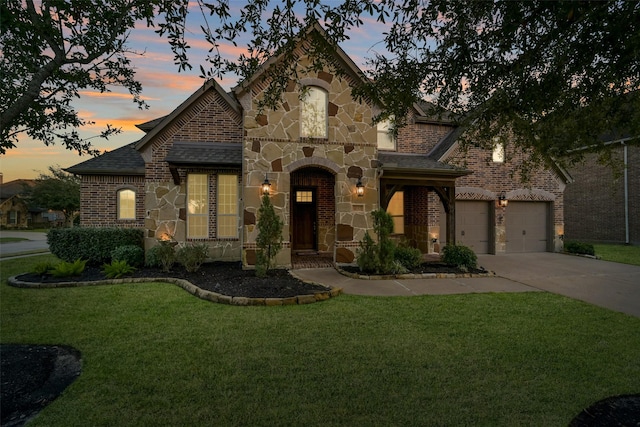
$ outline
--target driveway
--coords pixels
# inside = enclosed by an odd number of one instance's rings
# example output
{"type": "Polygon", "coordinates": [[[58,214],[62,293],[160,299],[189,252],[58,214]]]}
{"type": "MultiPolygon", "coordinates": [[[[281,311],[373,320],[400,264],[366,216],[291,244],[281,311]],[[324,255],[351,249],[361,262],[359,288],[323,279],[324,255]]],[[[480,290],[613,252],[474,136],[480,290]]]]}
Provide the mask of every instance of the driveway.
{"type": "Polygon", "coordinates": [[[49,249],[46,238],[46,233],[40,232],[9,231],[4,230],[0,232],[0,237],[10,237],[28,239],[23,241],[12,243],[4,243],[0,244],[0,258],[5,258],[25,253],[44,252],[48,252],[49,249]]]}
{"type": "Polygon", "coordinates": [[[640,317],[640,266],[636,266],[556,253],[529,253],[523,254],[478,255],[479,264],[487,269],[495,272],[499,276],[524,285],[576,299],[613,310],[640,317]]]}

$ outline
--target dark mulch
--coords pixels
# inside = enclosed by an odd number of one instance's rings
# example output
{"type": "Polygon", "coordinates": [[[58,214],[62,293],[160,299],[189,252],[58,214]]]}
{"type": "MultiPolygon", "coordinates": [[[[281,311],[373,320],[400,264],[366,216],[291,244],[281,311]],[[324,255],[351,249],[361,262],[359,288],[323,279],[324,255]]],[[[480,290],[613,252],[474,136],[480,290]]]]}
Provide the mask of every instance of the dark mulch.
{"type": "MultiPolygon", "coordinates": [[[[466,273],[480,274],[481,273],[487,273],[487,270],[481,267],[464,271],[458,267],[440,262],[424,262],[416,268],[409,271],[408,274],[447,273],[459,274],[466,273]]],[[[340,268],[350,273],[360,274],[361,272],[357,266],[345,266],[340,268]]]]}
{"type": "MultiPolygon", "coordinates": [[[[136,270],[130,277],[159,278],[168,277],[184,279],[203,289],[229,296],[240,297],[265,298],[283,298],[301,295],[305,295],[320,291],[328,291],[326,287],[319,285],[306,283],[292,276],[287,270],[281,269],[270,270],[266,278],[258,278],[253,270],[243,270],[240,262],[215,262],[203,264],[197,272],[187,272],[182,266],[176,265],[167,274],[160,269],[144,267],[136,270]]],[[[50,276],[41,276],[31,273],[21,275],[16,278],[24,282],[45,283],[54,283],[80,281],[94,281],[107,279],[99,267],[87,266],[81,276],[69,278],[57,278],[50,276]]]]}
{"type": "Polygon", "coordinates": [[[597,402],[585,409],[572,420],[568,427],[587,427],[610,426],[640,426],[640,394],[624,395],[610,397],[597,402]]]}

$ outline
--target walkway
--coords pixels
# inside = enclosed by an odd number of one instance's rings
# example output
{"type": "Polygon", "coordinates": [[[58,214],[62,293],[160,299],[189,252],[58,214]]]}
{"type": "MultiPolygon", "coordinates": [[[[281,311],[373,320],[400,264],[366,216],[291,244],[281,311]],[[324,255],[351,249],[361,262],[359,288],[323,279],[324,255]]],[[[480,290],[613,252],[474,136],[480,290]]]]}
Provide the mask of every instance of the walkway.
{"type": "Polygon", "coordinates": [[[366,280],[352,279],[340,274],[332,268],[318,268],[294,270],[298,277],[327,285],[342,287],[345,294],[377,296],[393,296],[434,295],[487,292],[527,292],[546,291],[562,295],[635,316],[640,318],[640,267],[556,253],[530,253],[524,254],[479,255],[479,265],[496,273],[496,277],[478,278],[382,280],[366,280]]]}

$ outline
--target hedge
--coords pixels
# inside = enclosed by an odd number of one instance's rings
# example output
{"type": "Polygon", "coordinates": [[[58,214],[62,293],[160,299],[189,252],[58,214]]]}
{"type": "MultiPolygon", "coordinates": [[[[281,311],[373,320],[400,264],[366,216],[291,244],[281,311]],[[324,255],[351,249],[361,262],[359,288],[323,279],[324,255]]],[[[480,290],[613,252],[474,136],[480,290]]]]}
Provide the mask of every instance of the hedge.
{"type": "Polygon", "coordinates": [[[113,250],[121,246],[132,245],[144,248],[144,230],[137,228],[111,228],[76,227],[72,228],[52,229],[47,233],[47,240],[51,253],[64,261],[71,262],[77,259],[87,260],[88,264],[98,266],[111,261],[111,254],[113,250]]]}

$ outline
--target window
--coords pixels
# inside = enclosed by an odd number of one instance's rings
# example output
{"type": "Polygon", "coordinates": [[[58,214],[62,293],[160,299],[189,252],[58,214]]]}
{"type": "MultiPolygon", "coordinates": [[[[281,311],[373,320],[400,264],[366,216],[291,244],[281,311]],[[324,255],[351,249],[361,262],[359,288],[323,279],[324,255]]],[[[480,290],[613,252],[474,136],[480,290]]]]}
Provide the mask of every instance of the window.
{"type": "Polygon", "coordinates": [[[209,219],[208,210],[208,174],[189,174],[187,178],[187,198],[188,202],[187,211],[187,238],[208,238],[208,223],[209,219]]]}
{"type": "Polygon", "coordinates": [[[392,127],[391,121],[388,119],[377,123],[377,139],[378,149],[385,150],[396,150],[395,138],[392,127]]]}
{"type": "Polygon", "coordinates": [[[328,99],[327,92],[317,87],[307,87],[301,101],[301,137],[323,138],[327,138],[327,128],[328,124],[327,105],[328,99]]]}
{"type": "Polygon", "coordinates": [[[387,212],[391,215],[394,225],[394,234],[404,234],[404,191],[397,191],[392,197],[387,208],[387,212]]]}
{"type": "Polygon", "coordinates": [[[7,224],[13,225],[17,225],[19,222],[19,212],[14,210],[10,211],[9,212],[9,223],[7,224]]]}
{"type": "Polygon", "coordinates": [[[296,202],[301,203],[309,203],[313,202],[313,192],[309,190],[298,190],[300,191],[296,191],[296,202]]]}
{"type": "Polygon", "coordinates": [[[135,219],[135,213],[136,209],[135,196],[136,195],[135,191],[128,189],[118,190],[118,219],[124,220],[129,219],[135,219]]]}
{"type": "Polygon", "coordinates": [[[225,174],[219,174],[218,179],[217,210],[217,238],[237,238],[238,228],[238,179],[237,175],[225,174]]]}
{"type": "Polygon", "coordinates": [[[503,163],[505,160],[505,150],[504,143],[499,142],[495,139],[494,142],[492,157],[493,162],[498,163],[503,163]]]}

